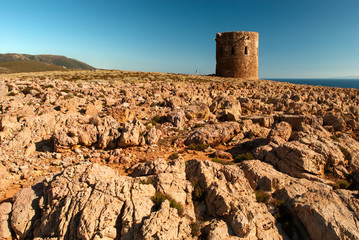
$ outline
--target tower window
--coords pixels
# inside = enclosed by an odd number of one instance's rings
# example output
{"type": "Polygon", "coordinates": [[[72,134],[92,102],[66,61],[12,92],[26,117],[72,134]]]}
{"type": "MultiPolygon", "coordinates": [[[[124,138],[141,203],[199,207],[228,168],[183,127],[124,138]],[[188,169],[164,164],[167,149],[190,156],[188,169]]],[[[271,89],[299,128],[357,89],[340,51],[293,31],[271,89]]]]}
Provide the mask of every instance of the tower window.
{"type": "Polygon", "coordinates": [[[246,55],[248,55],[248,48],[249,47],[245,46],[244,53],[246,55]]]}
{"type": "Polygon", "coordinates": [[[235,55],[235,50],[233,46],[231,49],[231,54],[234,55],[235,55]]]}

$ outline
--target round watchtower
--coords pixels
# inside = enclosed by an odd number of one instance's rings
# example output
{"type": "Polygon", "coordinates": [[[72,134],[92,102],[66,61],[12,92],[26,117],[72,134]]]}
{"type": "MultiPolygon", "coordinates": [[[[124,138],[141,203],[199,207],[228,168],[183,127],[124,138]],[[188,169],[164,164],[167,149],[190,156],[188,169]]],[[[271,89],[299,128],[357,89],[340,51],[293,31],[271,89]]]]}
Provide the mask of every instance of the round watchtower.
{"type": "Polygon", "coordinates": [[[255,32],[236,31],[232,32],[216,33],[216,75],[226,77],[231,77],[247,79],[258,79],[258,45],[259,33],[255,32]]]}

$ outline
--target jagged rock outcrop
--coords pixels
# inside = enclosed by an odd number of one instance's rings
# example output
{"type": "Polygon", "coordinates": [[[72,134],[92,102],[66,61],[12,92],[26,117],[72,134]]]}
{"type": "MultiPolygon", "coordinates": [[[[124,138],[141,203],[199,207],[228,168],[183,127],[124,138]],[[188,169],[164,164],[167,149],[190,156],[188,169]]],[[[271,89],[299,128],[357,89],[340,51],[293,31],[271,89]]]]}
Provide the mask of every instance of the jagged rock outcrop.
{"type": "MultiPolygon", "coordinates": [[[[191,231],[189,225],[194,217],[193,205],[186,207],[189,203],[191,194],[191,185],[185,176],[184,162],[175,162],[169,167],[164,168],[162,172],[157,174],[156,186],[157,190],[171,195],[193,214],[186,214],[187,217],[179,216],[177,210],[169,206],[168,201],[163,202],[158,212],[153,212],[154,204],[152,198],[156,192],[155,185],[144,183],[146,177],[135,178],[122,176],[118,176],[114,170],[94,164],[86,163],[67,168],[64,172],[49,178],[35,186],[23,189],[15,195],[11,217],[11,227],[20,238],[30,237],[68,239],[93,239],[93,237],[101,239],[113,239],[117,238],[126,239],[152,239],[157,236],[161,239],[189,239],[191,231]]],[[[161,162],[153,163],[156,168],[161,168],[161,162]]]]}
{"type": "Polygon", "coordinates": [[[239,170],[237,166],[224,166],[207,161],[190,161],[186,170],[187,176],[191,181],[196,183],[202,188],[205,193],[205,200],[208,216],[226,219],[237,236],[244,238],[263,239],[282,239],[275,224],[275,219],[268,211],[265,205],[257,202],[253,192],[243,172],[239,170]]]}
{"type": "Polygon", "coordinates": [[[204,127],[194,131],[188,136],[184,143],[187,145],[195,144],[199,144],[201,143],[210,145],[212,144],[216,144],[225,143],[232,139],[234,136],[240,132],[241,128],[240,124],[236,122],[222,122],[224,123],[219,123],[211,125],[208,125],[204,127]]]}
{"type": "Polygon", "coordinates": [[[276,141],[274,140],[279,137],[280,138],[284,140],[285,142],[289,140],[290,137],[292,132],[292,128],[290,124],[286,122],[282,121],[283,122],[278,123],[273,127],[268,136],[268,139],[272,141],[276,141]]]}
{"type": "Polygon", "coordinates": [[[146,129],[144,125],[139,121],[135,119],[133,122],[126,122],[117,145],[120,147],[124,147],[135,146],[140,145],[142,142],[144,145],[144,140],[143,133],[146,129]]]}
{"type": "Polygon", "coordinates": [[[161,208],[159,211],[151,213],[148,219],[144,220],[143,225],[141,229],[143,233],[142,232],[143,239],[155,239],[164,240],[171,239],[175,240],[176,239],[183,240],[191,238],[191,229],[188,220],[182,218],[178,216],[176,209],[170,207],[170,204],[168,200],[166,200],[161,204],[161,208]]]}
{"type": "Polygon", "coordinates": [[[7,232],[6,222],[10,220],[12,230],[19,238],[52,239],[193,239],[194,226],[198,227],[202,237],[212,239],[287,239],[287,235],[294,239],[359,239],[358,224],[359,202],[357,198],[358,191],[340,190],[334,191],[332,187],[322,183],[291,177],[276,170],[272,166],[257,160],[244,161],[239,165],[226,166],[208,161],[190,160],[187,165],[183,160],[179,159],[171,162],[160,160],[136,165],[131,176],[119,176],[114,170],[97,164],[85,163],[66,168],[62,173],[48,177],[44,181],[18,192],[15,196],[12,204],[8,203],[0,222],[7,232]],[[264,203],[258,201],[257,191],[264,191],[271,198],[264,203]],[[196,223],[198,215],[201,222],[196,223]]]}
{"type": "Polygon", "coordinates": [[[186,118],[185,113],[183,110],[176,110],[178,111],[173,111],[168,114],[167,117],[167,121],[168,121],[174,125],[172,126],[182,129],[185,123],[186,118]]]}
{"type": "Polygon", "coordinates": [[[210,111],[208,106],[204,103],[200,102],[194,102],[185,107],[184,111],[185,115],[188,120],[196,119],[200,120],[204,119],[208,119],[210,111]]]}
{"type": "Polygon", "coordinates": [[[213,99],[213,103],[210,107],[210,111],[217,115],[220,120],[233,121],[238,121],[240,118],[242,111],[242,109],[239,101],[235,99],[227,97],[217,97],[213,99]]]}
{"type": "Polygon", "coordinates": [[[322,183],[314,182],[304,179],[296,179],[275,170],[272,166],[254,159],[253,161],[246,161],[242,163],[241,167],[244,171],[253,189],[259,189],[271,193],[274,198],[280,200],[281,208],[289,210],[285,217],[290,219],[281,219],[283,220],[290,221],[292,234],[290,237],[297,239],[314,239],[359,239],[359,234],[358,227],[359,221],[357,213],[353,212],[353,205],[358,206],[354,196],[358,194],[358,191],[346,191],[346,193],[334,191],[332,187],[322,183]],[[345,195],[350,197],[342,197],[345,195]]]}
{"type": "Polygon", "coordinates": [[[54,146],[55,151],[59,152],[63,152],[68,150],[77,145],[88,146],[96,145],[100,148],[103,149],[107,147],[113,147],[115,146],[120,135],[119,130],[119,125],[117,121],[110,117],[101,118],[95,117],[82,117],[74,115],[74,116],[68,119],[62,127],[55,130],[52,137],[53,138],[54,146]]]}

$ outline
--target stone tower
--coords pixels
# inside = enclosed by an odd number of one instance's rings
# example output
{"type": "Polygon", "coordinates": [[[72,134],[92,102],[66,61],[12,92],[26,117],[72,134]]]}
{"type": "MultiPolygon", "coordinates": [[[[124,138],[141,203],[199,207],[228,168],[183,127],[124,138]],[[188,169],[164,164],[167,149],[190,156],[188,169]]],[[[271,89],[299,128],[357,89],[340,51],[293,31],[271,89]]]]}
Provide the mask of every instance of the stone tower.
{"type": "Polygon", "coordinates": [[[247,79],[258,79],[258,44],[259,34],[256,32],[234,31],[236,32],[225,32],[216,34],[216,75],[224,77],[231,77],[247,79]]]}

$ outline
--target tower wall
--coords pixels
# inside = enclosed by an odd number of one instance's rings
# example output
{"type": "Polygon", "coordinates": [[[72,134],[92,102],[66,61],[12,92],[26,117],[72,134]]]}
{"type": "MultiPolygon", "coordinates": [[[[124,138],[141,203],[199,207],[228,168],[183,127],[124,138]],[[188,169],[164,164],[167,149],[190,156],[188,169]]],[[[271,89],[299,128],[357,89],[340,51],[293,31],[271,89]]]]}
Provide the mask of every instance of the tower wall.
{"type": "Polygon", "coordinates": [[[217,33],[216,38],[216,75],[226,77],[232,77],[248,79],[258,79],[258,45],[259,33],[253,32],[235,31],[237,32],[231,32],[217,33]]]}

